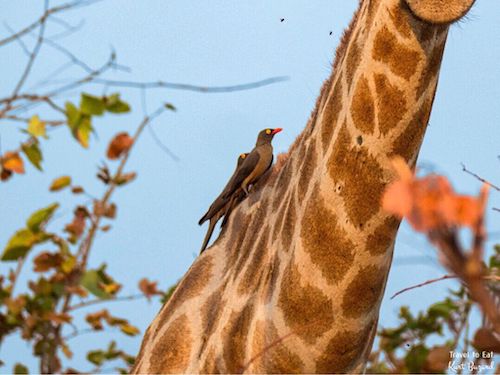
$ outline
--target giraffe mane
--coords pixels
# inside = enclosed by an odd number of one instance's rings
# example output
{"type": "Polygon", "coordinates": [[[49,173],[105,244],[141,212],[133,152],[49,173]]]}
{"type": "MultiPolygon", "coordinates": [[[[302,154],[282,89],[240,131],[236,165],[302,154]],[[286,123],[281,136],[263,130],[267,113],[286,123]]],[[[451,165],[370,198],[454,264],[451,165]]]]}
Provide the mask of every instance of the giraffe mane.
{"type": "MultiPolygon", "coordinates": [[[[370,0],[359,0],[358,7],[353,16],[348,26],[344,30],[341,37],[340,42],[336,49],[334,59],[332,64],[333,74],[330,74],[328,79],[325,80],[320,90],[320,93],[317,99],[313,110],[306,125],[306,128],[312,129],[310,125],[314,122],[319,111],[320,104],[325,94],[329,92],[331,87],[333,77],[335,77],[337,69],[344,57],[348,45],[352,35],[352,33],[357,22],[361,7],[364,1],[372,1],[370,0]]],[[[290,152],[295,148],[300,141],[299,136],[290,148],[290,152]]]]}

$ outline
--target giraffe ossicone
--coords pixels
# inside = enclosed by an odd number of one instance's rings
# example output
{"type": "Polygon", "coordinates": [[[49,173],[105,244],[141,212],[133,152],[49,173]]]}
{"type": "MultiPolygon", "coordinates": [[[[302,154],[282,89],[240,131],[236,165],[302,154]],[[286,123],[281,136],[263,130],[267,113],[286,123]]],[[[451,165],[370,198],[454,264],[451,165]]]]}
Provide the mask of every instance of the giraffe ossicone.
{"type": "Polygon", "coordinates": [[[438,76],[450,22],[464,15],[472,5],[473,0],[362,0],[337,50],[333,71],[324,84],[307,125],[290,149],[278,172],[274,173],[234,210],[224,232],[211,248],[196,259],[170,299],[163,307],[147,331],[134,369],[135,373],[238,373],[354,373],[363,371],[375,335],[381,301],[392,259],[394,240],[400,222],[381,210],[381,193],[394,178],[389,159],[400,154],[410,165],[415,163],[426,129],[437,86],[438,76]]]}

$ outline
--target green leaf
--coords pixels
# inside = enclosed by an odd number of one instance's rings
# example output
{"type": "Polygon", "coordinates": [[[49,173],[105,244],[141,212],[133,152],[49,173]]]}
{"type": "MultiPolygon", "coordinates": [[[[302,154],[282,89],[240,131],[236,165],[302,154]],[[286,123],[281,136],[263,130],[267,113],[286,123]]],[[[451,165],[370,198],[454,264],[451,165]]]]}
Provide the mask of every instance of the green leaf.
{"type": "Polygon", "coordinates": [[[164,106],[167,109],[172,111],[176,111],[177,109],[173,104],[169,103],[165,103],[164,106]]]}
{"type": "Polygon", "coordinates": [[[494,249],[495,253],[490,257],[489,262],[489,269],[498,268],[500,269],[500,245],[498,244],[494,246],[494,249]]]}
{"type": "Polygon", "coordinates": [[[113,113],[126,113],[130,111],[130,107],[129,104],[125,102],[120,99],[120,96],[117,92],[116,94],[109,95],[111,96],[105,98],[105,105],[106,111],[113,113]]]}
{"type": "Polygon", "coordinates": [[[23,143],[21,147],[23,152],[27,158],[32,164],[35,167],[39,170],[42,171],[41,162],[43,159],[43,157],[39,147],[37,143],[32,143],[28,145],[23,143]]]}
{"type": "Polygon", "coordinates": [[[85,288],[91,293],[97,297],[103,299],[107,299],[113,296],[105,291],[99,286],[104,283],[102,278],[100,274],[97,270],[87,270],[81,279],[80,284],[85,288]]]}
{"type": "Polygon", "coordinates": [[[27,132],[31,135],[35,137],[37,137],[41,136],[46,137],[46,126],[45,122],[41,121],[38,115],[33,115],[35,116],[32,116],[28,123],[28,125],[27,132]]]}
{"type": "Polygon", "coordinates": [[[42,224],[46,223],[52,216],[55,211],[59,206],[59,203],[54,203],[46,207],[35,212],[29,217],[26,223],[28,228],[35,233],[39,231],[42,224]]]}
{"type": "Polygon", "coordinates": [[[16,232],[10,239],[8,243],[3,252],[1,259],[3,261],[14,261],[21,257],[25,256],[37,241],[37,237],[33,232],[28,229],[23,229],[16,232]]]}
{"type": "Polygon", "coordinates": [[[80,108],[81,112],[88,115],[101,115],[104,113],[105,107],[103,98],[98,97],[94,96],[84,93],[81,94],[80,108]]]}
{"type": "Polygon", "coordinates": [[[97,366],[99,366],[104,362],[105,358],[105,353],[101,350],[96,350],[94,351],[89,351],[87,354],[87,360],[96,365],[97,366]]]}
{"type": "Polygon", "coordinates": [[[13,372],[15,374],[29,374],[29,371],[27,367],[20,363],[16,363],[14,367],[13,372]]]}
{"type": "Polygon", "coordinates": [[[448,318],[453,311],[457,310],[457,306],[453,304],[452,300],[447,299],[447,300],[440,302],[434,304],[429,307],[428,311],[428,315],[432,317],[438,317],[440,316],[444,318],[448,318]]]}
{"type": "Polygon", "coordinates": [[[124,324],[120,326],[120,330],[124,333],[129,336],[135,336],[140,333],[140,330],[136,327],[129,324],[124,324]]]}
{"type": "Polygon", "coordinates": [[[66,102],[65,104],[66,114],[68,126],[72,129],[76,128],[80,121],[81,115],[78,109],[74,104],[70,102],[66,102]]]}
{"type": "Polygon", "coordinates": [[[88,148],[89,144],[90,135],[93,129],[91,124],[91,120],[89,116],[83,116],[80,122],[74,131],[74,135],[75,137],[84,148],[88,148]]]}
{"type": "Polygon", "coordinates": [[[71,184],[71,177],[69,176],[62,176],[53,180],[49,188],[49,190],[53,192],[55,191],[59,191],[63,189],[71,184]]]}
{"type": "Polygon", "coordinates": [[[74,256],[70,255],[63,261],[61,265],[61,269],[64,273],[69,274],[74,268],[76,264],[76,259],[74,256]]]}
{"type": "Polygon", "coordinates": [[[429,352],[429,349],[422,345],[416,345],[409,351],[405,358],[405,363],[410,373],[422,373],[423,369],[422,368],[429,352]]]}

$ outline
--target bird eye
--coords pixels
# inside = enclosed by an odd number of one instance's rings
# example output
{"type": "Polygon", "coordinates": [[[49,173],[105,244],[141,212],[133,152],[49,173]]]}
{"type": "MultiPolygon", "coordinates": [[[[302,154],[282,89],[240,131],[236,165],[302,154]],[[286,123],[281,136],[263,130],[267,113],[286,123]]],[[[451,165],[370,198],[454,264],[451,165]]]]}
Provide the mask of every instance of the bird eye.
{"type": "Polygon", "coordinates": [[[272,130],[271,132],[271,129],[266,129],[266,134],[271,134],[272,130]]]}
{"type": "Polygon", "coordinates": [[[244,159],[246,156],[244,153],[240,155],[240,158],[244,159]]]}

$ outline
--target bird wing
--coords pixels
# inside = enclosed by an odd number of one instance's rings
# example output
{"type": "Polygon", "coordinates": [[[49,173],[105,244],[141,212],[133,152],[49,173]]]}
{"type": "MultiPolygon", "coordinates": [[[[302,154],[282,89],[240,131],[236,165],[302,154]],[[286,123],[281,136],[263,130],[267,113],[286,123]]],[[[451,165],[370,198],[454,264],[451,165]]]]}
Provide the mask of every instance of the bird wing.
{"type": "MultiPolygon", "coordinates": [[[[239,172],[244,165],[248,158],[251,154],[250,153],[241,164],[235,168],[233,174],[226,185],[223,190],[219,195],[213,202],[208,210],[203,217],[199,220],[198,224],[201,225],[207,220],[214,216],[217,212],[225,206],[228,201],[230,196],[232,193],[227,194],[232,187],[233,186],[233,182],[238,175],[239,172]]],[[[251,171],[250,172],[245,175],[246,177],[251,171]]],[[[239,184],[243,181],[242,179],[239,184]]]]}
{"type": "Polygon", "coordinates": [[[259,153],[255,148],[245,159],[244,161],[233,176],[228,184],[227,189],[222,198],[228,199],[241,185],[245,178],[249,176],[256,167],[260,159],[259,153]]]}

